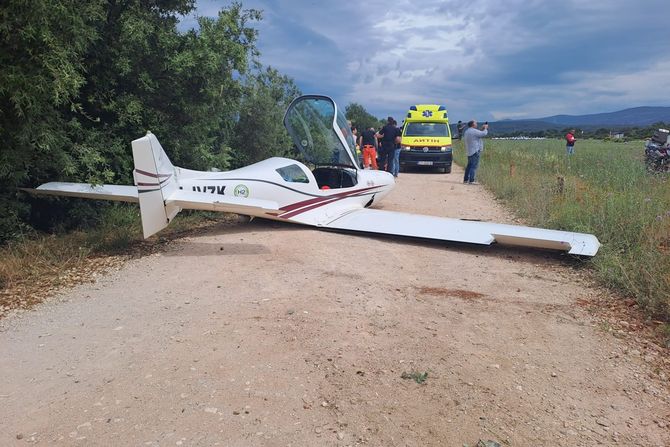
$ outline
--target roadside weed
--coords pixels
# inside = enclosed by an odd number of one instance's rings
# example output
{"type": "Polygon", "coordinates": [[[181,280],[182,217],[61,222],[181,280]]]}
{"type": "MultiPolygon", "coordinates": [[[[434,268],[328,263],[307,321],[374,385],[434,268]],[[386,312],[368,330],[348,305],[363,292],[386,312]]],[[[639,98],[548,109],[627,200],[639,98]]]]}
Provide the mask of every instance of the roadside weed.
{"type": "MultiPolygon", "coordinates": [[[[620,143],[591,140],[579,141],[573,156],[567,156],[562,140],[491,140],[486,142],[478,176],[482,183],[509,206],[530,225],[595,234],[603,245],[597,256],[587,261],[603,284],[628,296],[634,296],[650,316],[667,321],[670,317],[670,175],[649,175],[644,166],[644,143],[640,141],[620,143]]],[[[463,149],[459,147],[455,155],[459,163],[464,163],[463,149]]]]}

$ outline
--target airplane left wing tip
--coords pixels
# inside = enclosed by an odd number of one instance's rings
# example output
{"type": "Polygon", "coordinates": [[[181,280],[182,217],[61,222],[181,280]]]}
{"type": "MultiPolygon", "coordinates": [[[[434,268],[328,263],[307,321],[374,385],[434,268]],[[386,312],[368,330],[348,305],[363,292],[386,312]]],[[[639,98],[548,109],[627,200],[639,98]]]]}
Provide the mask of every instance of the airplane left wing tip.
{"type": "Polygon", "coordinates": [[[31,194],[38,195],[48,195],[72,197],[84,198],[98,200],[106,200],[132,202],[138,202],[138,194],[136,186],[126,185],[95,185],[84,183],[56,182],[49,182],[40,185],[35,188],[19,188],[22,190],[31,194]]]}

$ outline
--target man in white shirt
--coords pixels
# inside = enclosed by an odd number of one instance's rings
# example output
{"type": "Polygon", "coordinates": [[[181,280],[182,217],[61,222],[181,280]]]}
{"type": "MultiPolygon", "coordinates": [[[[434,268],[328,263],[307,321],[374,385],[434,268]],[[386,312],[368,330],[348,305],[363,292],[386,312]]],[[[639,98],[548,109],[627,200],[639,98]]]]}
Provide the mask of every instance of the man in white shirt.
{"type": "Polygon", "coordinates": [[[483,130],[477,130],[477,121],[473,120],[468,122],[468,127],[464,133],[463,137],[465,146],[466,154],[468,157],[468,163],[465,170],[464,179],[464,184],[478,184],[475,180],[475,175],[479,164],[480,154],[484,147],[483,139],[488,133],[488,122],[483,125],[483,130]]]}

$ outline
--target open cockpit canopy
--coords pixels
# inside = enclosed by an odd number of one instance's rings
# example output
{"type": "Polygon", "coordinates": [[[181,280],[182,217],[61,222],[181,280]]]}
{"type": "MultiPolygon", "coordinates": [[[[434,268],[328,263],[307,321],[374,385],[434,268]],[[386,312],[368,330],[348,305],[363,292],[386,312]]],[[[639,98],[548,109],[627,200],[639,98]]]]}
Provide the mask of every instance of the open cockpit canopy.
{"type": "Polygon", "coordinates": [[[349,125],[343,113],[337,109],[335,102],[330,97],[315,95],[306,95],[298,98],[290,104],[284,118],[284,124],[296,147],[302,154],[306,161],[315,165],[335,165],[344,166],[359,169],[358,159],[356,155],[355,142],[349,125]]]}

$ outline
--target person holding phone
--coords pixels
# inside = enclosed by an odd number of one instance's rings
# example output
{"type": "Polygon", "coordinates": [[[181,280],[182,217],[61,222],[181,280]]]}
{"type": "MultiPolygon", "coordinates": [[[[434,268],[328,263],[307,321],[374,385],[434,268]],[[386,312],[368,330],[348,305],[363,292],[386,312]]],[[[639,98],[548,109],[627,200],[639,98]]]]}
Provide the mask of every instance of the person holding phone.
{"type": "Polygon", "coordinates": [[[488,121],[483,125],[481,131],[477,127],[478,124],[476,120],[472,120],[468,122],[468,127],[464,133],[464,141],[466,153],[468,161],[465,171],[463,184],[478,184],[475,180],[476,172],[478,168],[480,159],[480,155],[483,150],[484,146],[483,138],[488,135],[488,121]]]}

